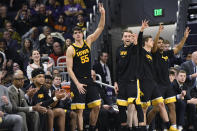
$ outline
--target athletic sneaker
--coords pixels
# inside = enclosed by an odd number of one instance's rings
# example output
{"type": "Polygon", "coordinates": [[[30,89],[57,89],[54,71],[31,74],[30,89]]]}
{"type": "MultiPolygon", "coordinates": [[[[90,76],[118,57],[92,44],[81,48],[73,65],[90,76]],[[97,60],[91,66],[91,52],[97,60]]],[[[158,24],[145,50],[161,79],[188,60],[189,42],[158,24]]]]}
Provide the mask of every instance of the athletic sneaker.
{"type": "Polygon", "coordinates": [[[178,129],[172,126],[169,126],[171,127],[167,130],[170,131],[180,131],[178,129]]]}

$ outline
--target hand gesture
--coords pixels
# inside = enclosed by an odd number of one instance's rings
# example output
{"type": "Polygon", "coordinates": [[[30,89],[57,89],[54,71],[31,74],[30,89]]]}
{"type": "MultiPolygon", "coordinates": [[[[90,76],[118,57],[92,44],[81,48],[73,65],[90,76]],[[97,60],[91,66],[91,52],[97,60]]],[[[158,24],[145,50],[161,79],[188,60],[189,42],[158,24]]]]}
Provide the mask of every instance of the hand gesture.
{"type": "Polygon", "coordinates": [[[66,100],[68,98],[69,100],[70,96],[70,93],[64,93],[65,95],[65,97],[60,100],[66,100]]]}
{"type": "Polygon", "coordinates": [[[191,75],[192,78],[196,78],[197,77],[197,73],[195,73],[191,75]]]}
{"type": "Polygon", "coordinates": [[[60,91],[55,91],[55,97],[59,100],[65,97],[65,94],[60,91]]]}
{"type": "Polygon", "coordinates": [[[87,85],[79,83],[77,86],[78,90],[80,94],[85,94],[86,93],[86,89],[85,91],[84,86],[88,86],[87,85]]]}
{"type": "Polygon", "coordinates": [[[40,112],[41,113],[46,113],[47,111],[47,109],[45,107],[41,106],[42,102],[39,103],[34,106],[33,105],[33,110],[36,111],[40,112]]]}
{"type": "Polygon", "coordinates": [[[150,22],[146,20],[142,20],[141,32],[145,31],[143,30],[149,27],[148,22],[150,22]]]}
{"type": "Polygon", "coordinates": [[[8,105],[8,98],[5,96],[1,96],[1,98],[4,104],[8,105]]]}
{"type": "Polygon", "coordinates": [[[32,88],[32,86],[27,90],[27,94],[31,99],[37,91],[37,89],[36,88],[32,88]]]}
{"type": "Polygon", "coordinates": [[[181,93],[182,96],[184,97],[186,95],[186,91],[184,89],[181,93]]]}
{"type": "Polygon", "coordinates": [[[53,62],[51,61],[49,61],[47,65],[47,69],[49,69],[53,66],[53,62]]]}
{"type": "Polygon", "coordinates": [[[102,3],[99,3],[99,11],[101,14],[105,14],[105,10],[102,3]]]}
{"type": "Polygon", "coordinates": [[[162,32],[164,30],[164,26],[160,23],[159,28],[159,32],[162,32]]]}
{"type": "Polygon", "coordinates": [[[196,98],[192,98],[191,100],[190,98],[190,103],[193,104],[197,104],[197,99],[196,98]]]}
{"type": "Polygon", "coordinates": [[[37,6],[33,9],[37,12],[38,12],[40,8],[40,5],[38,4],[35,5],[37,6]]]}
{"type": "Polygon", "coordinates": [[[185,30],[184,35],[185,39],[186,38],[188,37],[191,30],[190,30],[188,26],[185,30]]]}
{"type": "Polygon", "coordinates": [[[117,82],[115,82],[114,85],[115,94],[118,94],[119,89],[118,86],[117,82]]]}

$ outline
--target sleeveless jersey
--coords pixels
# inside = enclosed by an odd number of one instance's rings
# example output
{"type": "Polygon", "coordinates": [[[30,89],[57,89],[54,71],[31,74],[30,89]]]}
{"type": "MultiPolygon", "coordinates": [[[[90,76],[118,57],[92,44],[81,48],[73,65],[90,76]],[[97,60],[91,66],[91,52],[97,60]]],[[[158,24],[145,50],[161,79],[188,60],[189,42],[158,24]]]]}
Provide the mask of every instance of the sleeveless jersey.
{"type": "Polygon", "coordinates": [[[74,44],[72,44],[73,50],[74,48],[73,64],[73,71],[75,75],[78,78],[76,79],[87,78],[91,78],[91,54],[90,49],[85,40],[84,39],[83,45],[84,46],[80,47],[74,44]]]}

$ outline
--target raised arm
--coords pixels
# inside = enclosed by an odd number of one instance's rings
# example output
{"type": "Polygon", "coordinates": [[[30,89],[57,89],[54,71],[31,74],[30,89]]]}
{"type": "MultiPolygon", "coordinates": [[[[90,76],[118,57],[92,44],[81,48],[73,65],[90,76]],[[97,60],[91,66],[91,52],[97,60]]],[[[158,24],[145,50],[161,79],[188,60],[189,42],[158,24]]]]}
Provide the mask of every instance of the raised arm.
{"type": "Polygon", "coordinates": [[[98,36],[99,37],[103,30],[105,25],[105,10],[103,6],[103,4],[99,3],[99,10],[101,14],[100,22],[99,23],[97,28],[94,33],[88,36],[87,39],[87,43],[89,44],[89,48],[93,42],[97,40],[98,36]]]}
{"type": "Polygon", "coordinates": [[[182,48],[185,42],[186,41],[191,30],[190,30],[188,26],[185,30],[184,35],[184,36],[177,46],[175,46],[174,50],[173,48],[174,54],[180,53],[179,52],[182,48]]]}
{"type": "Polygon", "coordinates": [[[152,51],[154,54],[157,50],[157,45],[160,35],[160,34],[163,30],[164,28],[162,24],[160,24],[159,29],[154,40],[154,43],[152,51]]]}
{"type": "Polygon", "coordinates": [[[140,32],[138,35],[138,41],[137,39],[138,43],[138,46],[141,47],[142,47],[142,42],[144,29],[148,28],[149,27],[148,22],[150,21],[144,20],[143,19],[141,27],[140,32]]]}

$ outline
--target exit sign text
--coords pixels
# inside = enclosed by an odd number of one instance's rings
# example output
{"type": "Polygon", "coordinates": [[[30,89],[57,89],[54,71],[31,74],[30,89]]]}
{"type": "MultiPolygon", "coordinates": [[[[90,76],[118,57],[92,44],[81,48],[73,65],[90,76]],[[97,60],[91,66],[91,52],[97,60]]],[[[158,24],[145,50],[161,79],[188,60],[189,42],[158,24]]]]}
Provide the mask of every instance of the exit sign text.
{"type": "Polygon", "coordinates": [[[154,15],[155,17],[159,16],[163,16],[163,9],[154,9],[154,15]]]}

